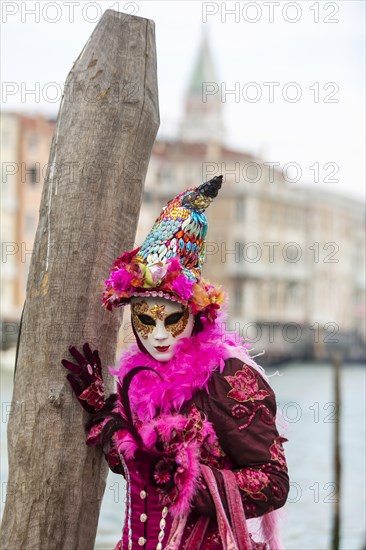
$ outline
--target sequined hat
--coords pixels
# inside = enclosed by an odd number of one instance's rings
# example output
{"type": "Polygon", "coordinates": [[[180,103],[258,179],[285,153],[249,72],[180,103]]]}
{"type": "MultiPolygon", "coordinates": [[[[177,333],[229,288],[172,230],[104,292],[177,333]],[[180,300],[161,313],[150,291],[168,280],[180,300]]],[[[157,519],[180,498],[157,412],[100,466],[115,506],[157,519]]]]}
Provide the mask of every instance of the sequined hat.
{"type": "Polygon", "coordinates": [[[128,304],[133,296],[159,296],[175,301],[189,307],[193,314],[204,311],[211,321],[216,317],[216,311],[223,302],[224,294],[220,287],[215,286],[202,278],[201,271],[206,255],[205,245],[208,223],[204,212],[217,195],[222,183],[222,176],[217,176],[197,187],[186,190],[171,200],[163,209],[142,245],[133,251],[123,253],[114,263],[110,276],[105,282],[103,302],[107,309],[128,304]]]}

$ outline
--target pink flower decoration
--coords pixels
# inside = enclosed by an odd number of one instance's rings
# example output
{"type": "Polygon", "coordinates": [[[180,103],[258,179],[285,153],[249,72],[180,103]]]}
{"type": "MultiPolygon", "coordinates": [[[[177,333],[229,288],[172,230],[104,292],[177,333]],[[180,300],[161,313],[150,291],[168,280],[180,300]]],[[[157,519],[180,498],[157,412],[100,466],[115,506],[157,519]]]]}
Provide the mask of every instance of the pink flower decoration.
{"type": "Polygon", "coordinates": [[[167,272],[168,268],[168,266],[160,262],[157,264],[153,265],[149,267],[149,269],[151,273],[154,285],[160,281],[162,279],[163,279],[167,272]]]}
{"type": "Polygon", "coordinates": [[[169,272],[176,271],[181,271],[182,267],[182,266],[178,258],[176,257],[174,257],[170,259],[168,269],[169,272]]]}
{"type": "Polygon", "coordinates": [[[125,267],[122,267],[121,269],[112,272],[109,281],[114,289],[118,292],[129,290],[131,286],[131,281],[133,278],[133,274],[129,273],[125,267]]]}
{"type": "Polygon", "coordinates": [[[154,473],[154,477],[155,481],[159,484],[164,484],[170,481],[170,477],[171,477],[169,472],[165,471],[166,472],[162,472],[154,473]]]}
{"type": "Polygon", "coordinates": [[[173,291],[181,298],[184,300],[189,300],[187,299],[191,298],[193,292],[192,289],[194,282],[194,281],[188,279],[182,274],[181,274],[173,281],[172,286],[173,291]]]}

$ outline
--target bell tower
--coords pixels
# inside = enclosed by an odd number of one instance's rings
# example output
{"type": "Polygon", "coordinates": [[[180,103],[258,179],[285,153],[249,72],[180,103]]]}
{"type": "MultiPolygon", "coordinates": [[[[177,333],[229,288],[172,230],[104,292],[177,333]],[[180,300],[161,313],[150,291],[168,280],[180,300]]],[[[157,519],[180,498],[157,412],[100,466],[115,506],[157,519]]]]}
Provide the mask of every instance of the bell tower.
{"type": "Polygon", "coordinates": [[[220,90],[220,83],[217,78],[209,46],[207,32],[204,32],[201,44],[188,87],[185,98],[185,109],[178,136],[181,141],[195,143],[206,143],[212,141],[219,143],[223,143],[224,133],[224,126],[222,116],[222,106],[220,90]]]}

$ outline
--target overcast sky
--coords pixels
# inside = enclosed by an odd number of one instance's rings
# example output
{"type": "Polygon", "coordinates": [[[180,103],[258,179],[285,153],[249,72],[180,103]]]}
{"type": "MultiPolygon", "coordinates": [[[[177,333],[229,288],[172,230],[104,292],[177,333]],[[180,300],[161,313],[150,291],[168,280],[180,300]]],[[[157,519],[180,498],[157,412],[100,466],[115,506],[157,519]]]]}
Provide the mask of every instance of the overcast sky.
{"type": "Polygon", "coordinates": [[[102,2],[74,1],[13,2],[2,1],[2,110],[18,110],[56,115],[59,103],[52,101],[57,88],[48,85],[55,81],[61,90],[68,73],[103,11],[109,7],[153,19],[156,25],[160,111],[161,125],[159,135],[174,136],[182,113],[184,96],[204,30],[208,33],[218,79],[218,93],[223,102],[226,128],[226,142],[235,147],[261,156],[264,161],[278,162],[283,166],[290,162],[297,163],[301,169],[301,183],[314,184],[361,198],[365,195],[364,129],[365,125],[365,2],[349,0],[333,2],[299,1],[214,2],[184,1],[115,2],[107,0],[102,2]],[[224,94],[225,88],[237,90],[239,97],[224,94]],[[32,89],[40,90],[37,99],[26,91],[32,89]],[[319,165],[319,183],[313,180],[319,165]],[[272,102],[269,94],[272,85],[274,94],[272,102]]]}

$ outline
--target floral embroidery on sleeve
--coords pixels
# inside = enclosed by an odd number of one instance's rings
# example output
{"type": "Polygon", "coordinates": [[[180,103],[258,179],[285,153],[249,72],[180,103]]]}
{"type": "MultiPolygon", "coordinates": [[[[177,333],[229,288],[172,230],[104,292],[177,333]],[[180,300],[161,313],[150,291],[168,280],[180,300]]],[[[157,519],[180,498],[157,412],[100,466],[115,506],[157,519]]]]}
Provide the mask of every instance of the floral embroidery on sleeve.
{"type": "Polygon", "coordinates": [[[241,370],[237,371],[234,376],[224,376],[225,380],[227,381],[231,388],[226,397],[231,398],[238,402],[232,407],[231,412],[235,418],[247,417],[246,423],[238,427],[239,431],[246,429],[252,423],[258,411],[260,412],[262,421],[268,425],[273,424],[274,420],[273,415],[265,404],[260,402],[271,395],[266,389],[259,389],[259,385],[257,375],[248,366],[244,364],[241,370]]]}
{"type": "Polygon", "coordinates": [[[239,488],[249,496],[256,500],[266,501],[267,499],[266,495],[262,492],[269,484],[270,480],[267,474],[259,470],[251,468],[248,468],[240,470],[236,473],[239,488]]]}
{"type": "Polygon", "coordinates": [[[241,370],[237,371],[234,376],[225,376],[225,378],[231,387],[232,388],[229,392],[227,396],[241,403],[248,401],[254,402],[255,401],[264,399],[270,395],[266,390],[259,390],[257,378],[253,371],[248,366],[244,364],[241,370]]]}
{"type": "Polygon", "coordinates": [[[272,446],[271,444],[270,451],[271,459],[278,462],[282,467],[286,467],[286,462],[283,448],[282,443],[287,441],[287,439],[283,437],[279,436],[274,439],[272,446]]]}

